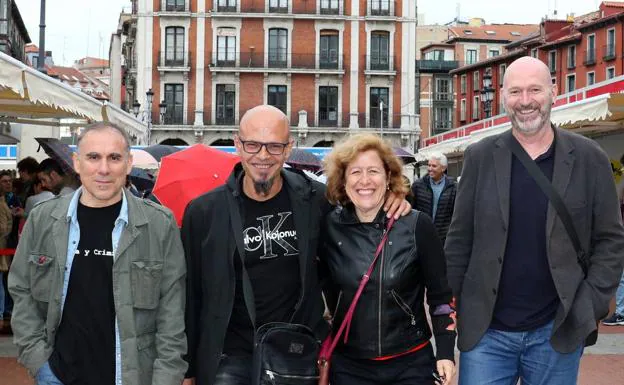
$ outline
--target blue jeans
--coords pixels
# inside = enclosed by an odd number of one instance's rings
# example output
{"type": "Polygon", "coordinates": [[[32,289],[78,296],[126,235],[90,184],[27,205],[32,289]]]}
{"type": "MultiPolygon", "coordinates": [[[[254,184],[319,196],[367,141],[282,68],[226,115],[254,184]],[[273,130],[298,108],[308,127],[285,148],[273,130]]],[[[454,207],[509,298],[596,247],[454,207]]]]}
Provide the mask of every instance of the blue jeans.
{"type": "Polygon", "coordinates": [[[550,342],[553,326],[552,322],[535,330],[523,332],[510,332],[488,329],[476,347],[460,354],[459,377],[459,385],[515,385],[520,378],[523,385],[568,385],[577,383],[578,372],[580,360],[583,350],[583,346],[579,346],[573,353],[563,354],[554,350],[550,342]]]}
{"type": "Polygon", "coordinates": [[[615,312],[620,315],[624,315],[624,274],[623,274],[620,281],[616,294],[616,307],[615,312]]]}
{"type": "Polygon", "coordinates": [[[56,377],[49,366],[47,361],[37,372],[35,385],[63,385],[60,380],[56,377]]]}

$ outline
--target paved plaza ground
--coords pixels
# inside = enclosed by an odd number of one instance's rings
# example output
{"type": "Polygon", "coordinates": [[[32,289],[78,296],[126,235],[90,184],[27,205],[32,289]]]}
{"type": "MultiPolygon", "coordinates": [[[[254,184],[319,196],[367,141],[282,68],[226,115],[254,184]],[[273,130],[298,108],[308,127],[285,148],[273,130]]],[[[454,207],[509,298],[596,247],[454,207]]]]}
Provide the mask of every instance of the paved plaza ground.
{"type": "MultiPolygon", "coordinates": [[[[579,385],[612,385],[624,383],[624,326],[605,327],[601,325],[598,343],[594,346],[587,349],[581,363],[579,385]]],[[[0,336],[0,385],[33,385],[33,381],[15,359],[17,353],[11,337],[0,336]]]]}

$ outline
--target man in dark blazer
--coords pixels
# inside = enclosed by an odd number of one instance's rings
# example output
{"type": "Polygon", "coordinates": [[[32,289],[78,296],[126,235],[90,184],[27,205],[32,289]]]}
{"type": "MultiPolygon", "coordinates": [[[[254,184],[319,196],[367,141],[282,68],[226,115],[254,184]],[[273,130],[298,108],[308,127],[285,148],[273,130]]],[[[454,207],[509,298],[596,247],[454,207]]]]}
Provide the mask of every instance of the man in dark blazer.
{"type": "Polygon", "coordinates": [[[557,87],[551,83],[549,70],[543,62],[530,57],[522,57],[509,66],[504,77],[503,94],[505,108],[512,124],[512,130],[482,140],[468,147],[464,155],[464,167],[458,189],[454,214],[445,245],[449,280],[458,301],[458,346],[461,352],[459,385],[515,384],[520,377],[524,384],[575,385],[583,347],[595,343],[597,335],[597,321],[607,315],[609,301],[615,290],[622,272],[622,251],[624,247],[624,230],[619,214],[618,200],[608,157],[593,140],[551,126],[550,113],[557,87]],[[509,148],[510,141],[517,141],[551,182],[567,206],[583,249],[587,251],[590,265],[586,279],[564,225],[546,196],[509,148]]]}

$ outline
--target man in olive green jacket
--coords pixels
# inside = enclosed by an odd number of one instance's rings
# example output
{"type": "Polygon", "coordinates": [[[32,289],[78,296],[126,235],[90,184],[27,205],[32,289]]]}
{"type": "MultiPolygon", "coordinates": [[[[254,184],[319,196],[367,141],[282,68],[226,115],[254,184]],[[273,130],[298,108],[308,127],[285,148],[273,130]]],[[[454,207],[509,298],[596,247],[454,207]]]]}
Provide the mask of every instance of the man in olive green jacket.
{"type": "Polygon", "coordinates": [[[74,156],[74,166],[81,176],[83,186],[73,194],[43,202],[33,209],[24,228],[9,276],[9,290],[15,301],[12,323],[15,343],[19,350],[19,362],[27,368],[38,384],[73,382],[84,383],[109,383],[113,378],[116,385],[179,385],[188,366],[182,357],[187,348],[184,330],[185,264],[178,228],[170,211],[151,202],[137,198],[123,189],[124,180],[132,165],[127,138],[123,131],[109,125],[97,125],[85,130],[79,139],[77,152],[74,156]],[[99,346],[93,332],[102,329],[107,346],[99,346]],[[93,226],[90,222],[103,222],[102,231],[88,233],[93,226]],[[95,358],[101,353],[105,359],[99,360],[80,353],[90,350],[95,358]],[[112,215],[102,219],[101,212],[116,207],[112,215]],[[99,371],[109,380],[98,380],[99,371]],[[106,238],[105,246],[99,246],[102,238],[106,238]],[[74,352],[74,346],[80,346],[79,353],[74,352]],[[75,325],[84,326],[85,331],[79,330],[75,325]]]}

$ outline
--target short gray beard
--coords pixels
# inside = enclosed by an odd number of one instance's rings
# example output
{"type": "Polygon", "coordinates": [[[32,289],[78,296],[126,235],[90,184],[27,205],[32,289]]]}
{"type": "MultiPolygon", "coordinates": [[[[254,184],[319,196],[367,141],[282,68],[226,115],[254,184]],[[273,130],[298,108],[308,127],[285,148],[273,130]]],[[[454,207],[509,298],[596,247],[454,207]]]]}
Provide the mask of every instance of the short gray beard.
{"type": "Polygon", "coordinates": [[[552,105],[548,104],[544,109],[545,110],[540,110],[539,118],[532,122],[520,122],[515,114],[510,110],[509,116],[512,123],[513,128],[523,134],[527,135],[531,135],[536,133],[540,131],[544,126],[549,124],[550,117],[552,105]]]}
{"type": "Polygon", "coordinates": [[[275,176],[274,176],[264,181],[257,181],[253,180],[254,189],[257,194],[262,195],[268,195],[273,185],[275,180],[275,176]]]}

